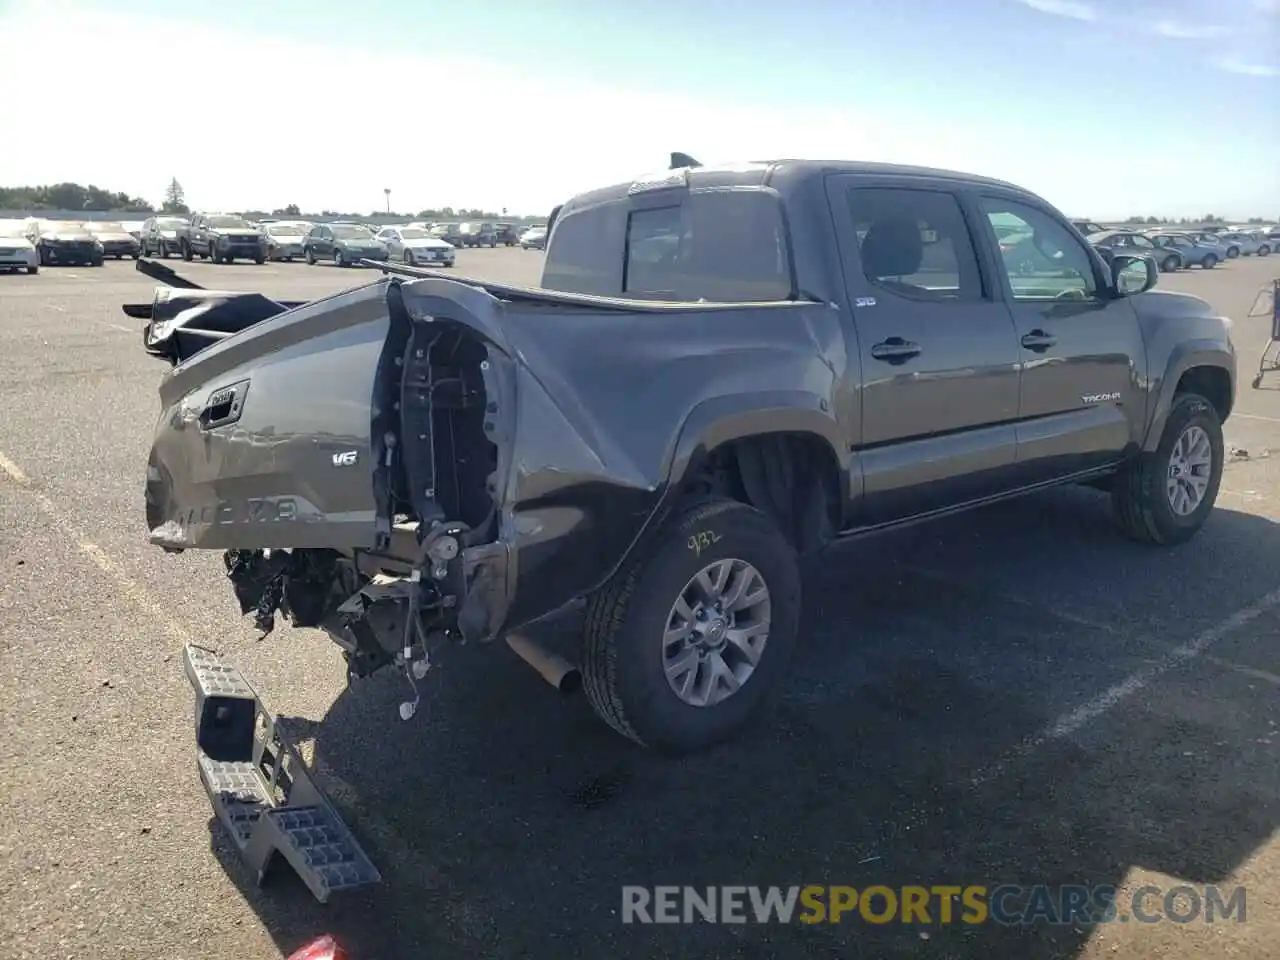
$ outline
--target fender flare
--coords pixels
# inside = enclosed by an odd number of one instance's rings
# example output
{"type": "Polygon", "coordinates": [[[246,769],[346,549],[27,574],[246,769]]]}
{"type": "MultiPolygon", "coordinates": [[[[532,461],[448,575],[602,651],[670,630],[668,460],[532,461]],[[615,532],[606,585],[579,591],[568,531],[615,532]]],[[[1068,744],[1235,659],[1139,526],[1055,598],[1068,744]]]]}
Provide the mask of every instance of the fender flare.
{"type": "Polygon", "coordinates": [[[829,405],[817,395],[801,391],[763,391],[718,396],[706,399],[695,405],[681,424],[662,472],[662,492],[655,506],[601,583],[610,577],[650,542],[677,504],[683,480],[717,447],[733,440],[769,433],[785,432],[810,434],[827,443],[842,476],[838,478],[844,495],[852,456],[839,426],[827,409],[829,405]]]}
{"type": "Polygon", "coordinates": [[[709,452],[727,442],[756,435],[783,432],[806,433],[825,441],[839,470],[847,471],[849,461],[848,447],[826,401],[816,395],[802,391],[765,391],[757,393],[732,394],[709,398],[696,405],[686,417],[679,431],[664,473],[668,493],[679,488],[681,482],[709,452]]]}
{"type": "Polygon", "coordinates": [[[1236,358],[1234,352],[1219,341],[1207,339],[1195,339],[1179,343],[1170,353],[1151,412],[1143,445],[1144,452],[1153,452],[1159,445],[1173,401],[1176,388],[1183,375],[1189,370],[1196,367],[1211,367],[1221,369],[1227,374],[1231,384],[1230,397],[1234,407],[1236,387],[1236,358]]]}

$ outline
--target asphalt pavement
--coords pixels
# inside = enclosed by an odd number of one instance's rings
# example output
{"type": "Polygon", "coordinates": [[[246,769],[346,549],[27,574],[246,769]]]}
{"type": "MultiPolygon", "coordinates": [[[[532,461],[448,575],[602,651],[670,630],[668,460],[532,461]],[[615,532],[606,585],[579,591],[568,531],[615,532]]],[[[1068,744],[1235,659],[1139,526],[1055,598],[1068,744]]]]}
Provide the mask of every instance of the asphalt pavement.
{"type": "MultiPolygon", "coordinates": [[[[146,356],[121,302],[149,300],[153,286],[126,262],[0,277],[0,957],[13,958],[275,958],[325,930],[346,938],[359,960],[441,957],[931,957],[935,958],[1274,957],[1280,933],[1280,730],[1280,447],[1280,372],[1249,388],[1269,322],[1243,316],[1280,267],[1276,256],[1161,278],[1161,285],[1200,294],[1234,319],[1242,373],[1220,506],[1193,543],[1171,550],[1140,548],[1113,533],[1102,494],[1064,490],[836,549],[807,588],[807,624],[796,668],[772,722],[713,754],[673,762],[645,754],[611,733],[580,698],[562,699],[502,646],[452,652],[429,676],[427,704],[410,723],[397,718],[407,683],[393,674],[346,687],[340,652],[319,632],[282,627],[264,641],[239,614],[216,554],[167,555],[146,543],[141,488],[165,364],[146,356]],[[287,874],[259,890],[213,819],[194,766],[191,696],[178,659],[184,641],[217,645],[240,665],[299,742],[386,878],[381,888],[321,907],[287,874]],[[841,925],[622,925],[622,885],[1086,884],[1246,887],[1245,922],[880,925],[849,917],[841,925]]],[[[363,278],[355,271],[299,264],[181,265],[198,282],[303,298],[340,290],[363,278]]],[[[458,274],[536,284],[542,255],[519,250],[463,251],[458,274]]]]}

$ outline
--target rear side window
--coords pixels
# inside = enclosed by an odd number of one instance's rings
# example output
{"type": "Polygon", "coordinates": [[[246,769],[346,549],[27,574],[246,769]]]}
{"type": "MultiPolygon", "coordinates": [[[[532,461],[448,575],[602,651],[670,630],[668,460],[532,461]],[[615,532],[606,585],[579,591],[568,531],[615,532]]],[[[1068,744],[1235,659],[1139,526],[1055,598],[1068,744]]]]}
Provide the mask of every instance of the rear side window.
{"type": "Polygon", "coordinates": [[[622,222],[618,205],[607,204],[578,210],[556,220],[549,240],[541,285],[545,288],[567,292],[617,297],[620,293],[618,254],[624,242],[617,226],[622,222]]]}
{"type": "Polygon", "coordinates": [[[957,198],[947,192],[907,188],[854,188],[849,191],[849,207],[857,237],[862,273],[871,284],[887,293],[913,300],[977,302],[985,297],[975,249],[957,198]]]}
{"type": "Polygon", "coordinates": [[[779,201],[773,194],[757,190],[696,191],[683,197],[683,202],[669,207],[634,210],[628,216],[623,291],[629,297],[683,301],[762,302],[792,299],[794,288],[787,235],[779,201]]]}

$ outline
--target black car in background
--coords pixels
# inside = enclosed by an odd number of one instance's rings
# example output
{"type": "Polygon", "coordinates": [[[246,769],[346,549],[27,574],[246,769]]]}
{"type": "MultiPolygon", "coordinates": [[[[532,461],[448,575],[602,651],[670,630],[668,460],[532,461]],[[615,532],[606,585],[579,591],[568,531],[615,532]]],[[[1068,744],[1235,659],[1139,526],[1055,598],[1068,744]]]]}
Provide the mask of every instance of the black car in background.
{"type": "Polygon", "coordinates": [[[307,234],[302,244],[303,255],[309,265],[313,265],[322,260],[331,260],[336,266],[347,267],[355,265],[361,260],[387,261],[390,257],[387,245],[376,237],[371,229],[363,224],[351,222],[333,222],[314,225],[307,234]]]}
{"type": "Polygon", "coordinates": [[[514,246],[518,244],[520,231],[513,223],[499,223],[495,225],[495,237],[496,243],[509,247],[514,246]]]}
{"type": "Polygon", "coordinates": [[[104,247],[81,222],[37,220],[32,222],[26,233],[28,239],[36,249],[40,266],[63,265],[79,265],[102,267],[104,260],[104,247]]]}
{"type": "Polygon", "coordinates": [[[141,252],[141,244],[128,230],[123,223],[110,221],[85,221],[85,227],[104,247],[104,255],[118,259],[126,257],[138,259],[141,252]]]}
{"type": "Polygon", "coordinates": [[[473,222],[463,222],[459,228],[462,246],[473,247],[486,247],[494,248],[497,244],[497,234],[494,224],[486,222],[473,222]]]}
{"type": "Polygon", "coordinates": [[[454,222],[440,222],[432,225],[428,230],[431,236],[445,241],[456,247],[461,247],[465,245],[460,223],[454,222]]]}
{"type": "Polygon", "coordinates": [[[177,216],[157,216],[149,218],[143,223],[140,240],[142,255],[166,258],[172,254],[177,255],[182,253],[182,237],[189,228],[189,222],[186,218],[177,216]]]}

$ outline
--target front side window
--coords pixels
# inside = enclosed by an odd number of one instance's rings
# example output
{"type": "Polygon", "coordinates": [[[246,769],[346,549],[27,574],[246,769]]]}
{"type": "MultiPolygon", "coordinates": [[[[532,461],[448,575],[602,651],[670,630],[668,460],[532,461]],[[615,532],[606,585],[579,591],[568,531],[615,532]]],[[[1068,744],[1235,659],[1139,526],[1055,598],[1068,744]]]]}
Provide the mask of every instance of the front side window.
{"type": "Polygon", "coordinates": [[[623,290],[628,296],[682,301],[743,302],[768,302],[792,299],[794,289],[788,239],[778,197],[763,190],[693,191],[671,206],[630,211],[627,221],[623,290]]]}
{"type": "Polygon", "coordinates": [[[1098,287],[1092,259],[1076,233],[1043,210],[1018,201],[985,197],[981,199],[983,211],[991,221],[1015,217],[1025,225],[1025,238],[1014,245],[1000,244],[1001,261],[1009,280],[1014,300],[1089,299],[1097,295],[1098,287]]]}
{"type": "MultiPolygon", "coordinates": [[[[857,238],[861,272],[876,288],[906,299],[937,301],[978,301],[984,296],[976,252],[957,198],[946,192],[909,188],[853,188],[849,191],[849,208],[857,238]]],[[[995,224],[1002,244],[1018,243],[1023,227],[1016,220],[995,224]]]]}

